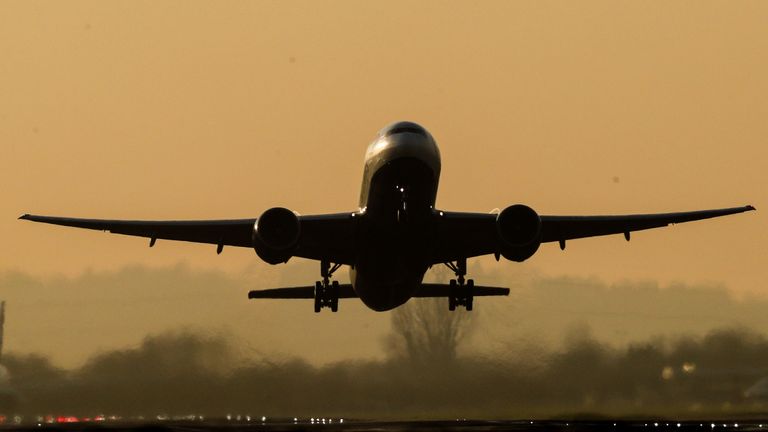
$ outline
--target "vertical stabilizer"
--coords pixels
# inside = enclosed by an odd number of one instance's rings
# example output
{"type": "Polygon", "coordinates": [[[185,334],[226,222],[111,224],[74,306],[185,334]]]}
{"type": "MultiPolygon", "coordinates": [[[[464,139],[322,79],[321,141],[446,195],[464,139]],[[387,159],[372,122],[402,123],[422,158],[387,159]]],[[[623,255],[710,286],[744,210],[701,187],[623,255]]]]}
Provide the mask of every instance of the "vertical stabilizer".
{"type": "Polygon", "coordinates": [[[4,333],[5,311],[5,301],[0,301],[0,363],[2,360],[3,339],[4,333]]]}

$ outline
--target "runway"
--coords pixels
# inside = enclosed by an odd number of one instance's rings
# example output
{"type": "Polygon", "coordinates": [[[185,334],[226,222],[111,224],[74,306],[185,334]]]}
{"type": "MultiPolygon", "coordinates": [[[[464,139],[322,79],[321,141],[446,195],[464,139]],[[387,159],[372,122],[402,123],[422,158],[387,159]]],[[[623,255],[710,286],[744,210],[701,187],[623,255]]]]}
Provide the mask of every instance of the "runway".
{"type": "Polygon", "coordinates": [[[768,431],[768,421],[754,419],[745,421],[721,420],[672,421],[668,420],[575,421],[561,420],[532,421],[528,420],[499,420],[495,421],[477,420],[407,421],[350,421],[329,423],[289,420],[265,422],[240,422],[223,420],[207,421],[110,422],[100,423],[33,424],[13,425],[8,424],[0,426],[0,430],[29,431],[169,431],[189,432],[226,431],[232,432],[243,431],[324,431],[366,432],[449,431],[453,432],[496,431],[561,431],[565,432],[588,431],[641,431],[646,432],[679,431],[768,431]]]}

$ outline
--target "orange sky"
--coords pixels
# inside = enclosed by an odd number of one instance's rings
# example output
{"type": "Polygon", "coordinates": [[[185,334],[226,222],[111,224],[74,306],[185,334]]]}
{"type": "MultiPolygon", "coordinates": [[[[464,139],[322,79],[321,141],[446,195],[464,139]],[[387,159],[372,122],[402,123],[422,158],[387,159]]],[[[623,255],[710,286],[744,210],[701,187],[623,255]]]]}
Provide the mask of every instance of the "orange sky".
{"type": "MultiPolygon", "coordinates": [[[[524,265],[546,274],[593,275],[609,281],[627,279],[725,283],[738,293],[766,293],[768,181],[768,3],[762,2],[391,2],[100,2],[0,2],[0,220],[0,269],[18,269],[35,274],[79,274],[88,269],[116,269],[131,263],[162,267],[184,261],[193,267],[237,272],[259,260],[251,250],[227,249],[218,257],[214,247],[162,242],[150,251],[144,240],[26,223],[15,219],[24,212],[82,217],[172,219],[255,217],[270,206],[284,206],[305,214],[353,209],[357,201],[365,147],[380,127],[399,118],[420,122],[432,132],[442,149],[443,173],[437,206],[453,210],[486,211],[521,201],[546,214],[596,214],[679,211],[752,204],[762,211],[634,235],[628,246],[621,236],[570,242],[565,253],[550,243],[524,265]]],[[[513,267],[522,264],[484,260],[482,264],[513,267]]]]}

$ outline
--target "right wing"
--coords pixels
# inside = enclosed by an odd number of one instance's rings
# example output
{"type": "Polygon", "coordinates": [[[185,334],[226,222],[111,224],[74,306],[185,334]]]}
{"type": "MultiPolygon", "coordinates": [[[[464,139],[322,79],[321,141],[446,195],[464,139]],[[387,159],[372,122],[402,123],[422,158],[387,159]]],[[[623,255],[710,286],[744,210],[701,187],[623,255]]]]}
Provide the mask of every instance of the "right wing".
{"type": "MultiPolygon", "coordinates": [[[[156,240],[160,239],[212,244],[218,245],[219,253],[224,246],[253,247],[252,237],[257,219],[205,220],[183,221],[109,220],[45,216],[25,214],[18,219],[43,223],[102,231],[125,235],[143,237],[151,239],[150,246],[154,245],[156,240]]],[[[317,260],[324,260],[341,264],[354,264],[354,218],[351,213],[334,214],[298,216],[301,224],[301,232],[296,250],[293,256],[317,260]]]]}
{"type": "Polygon", "coordinates": [[[172,240],[243,247],[252,247],[252,235],[256,219],[214,220],[174,221],[109,220],[44,216],[25,214],[18,219],[50,224],[110,232],[112,233],[156,239],[172,240]]]}

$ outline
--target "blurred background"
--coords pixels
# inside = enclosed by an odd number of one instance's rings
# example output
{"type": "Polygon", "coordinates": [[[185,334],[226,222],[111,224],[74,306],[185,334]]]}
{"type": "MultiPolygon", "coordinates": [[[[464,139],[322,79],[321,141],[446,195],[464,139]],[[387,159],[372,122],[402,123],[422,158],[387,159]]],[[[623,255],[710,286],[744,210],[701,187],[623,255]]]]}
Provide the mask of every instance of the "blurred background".
{"type": "MultiPolygon", "coordinates": [[[[338,408],[364,416],[443,416],[459,408],[481,417],[545,415],[561,412],[749,412],[762,410],[760,379],[765,376],[768,232],[761,210],[766,207],[768,112],[768,6],[763,2],[421,2],[66,2],[0,2],[0,237],[0,300],[7,301],[0,388],[18,410],[125,411],[196,410],[224,411],[264,405],[276,412],[338,408]],[[444,166],[437,206],[449,210],[484,211],[524,202],[543,214],[613,214],[693,210],[754,204],[759,212],[638,233],[627,244],[621,236],[569,242],[565,252],[550,243],[524,264],[480,259],[470,261],[471,278],[513,288],[509,299],[481,299],[471,316],[442,313],[448,305],[416,302],[396,313],[373,313],[354,301],[343,301],[339,314],[314,314],[305,302],[247,302],[247,290],[310,283],[318,278],[317,264],[297,260],[275,267],[263,264],[251,250],[228,248],[218,257],[212,247],[159,241],[151,251],[144,240],[19,222],[20,213],[124,219],[197,219],[255,217],[269,207],[284,206],[304,214],[355,210],[365,147],[380,127],[397,120],[415,120],[430,130],[440,145],[444,166]],[[292,405],[274,394],[293,395],[300,388],[308,401],[292,405]],[[126,405],[136,393],[157,395],[144,406],[126,405]],[[81,405],[65,405],[66,395],[78,395],[81,405]]],[[[450,275],[436,268],[428,278],[443,281],[450,275]]]]}

